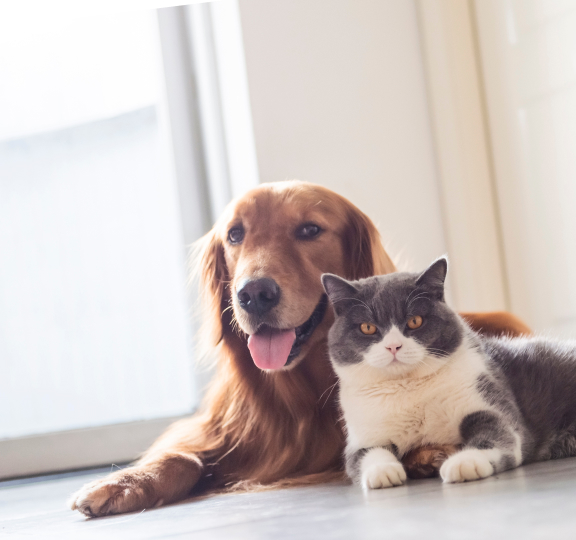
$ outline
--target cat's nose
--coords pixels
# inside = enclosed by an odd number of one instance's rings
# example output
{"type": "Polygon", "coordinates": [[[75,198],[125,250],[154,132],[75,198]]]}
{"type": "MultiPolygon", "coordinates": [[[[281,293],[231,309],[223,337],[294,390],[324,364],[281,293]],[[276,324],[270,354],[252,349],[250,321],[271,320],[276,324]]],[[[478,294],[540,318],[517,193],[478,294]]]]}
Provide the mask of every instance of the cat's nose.
{"type": "Polygon", "coordinates": [[[402,346],[402,344],[398,343],[393,343],[395,344],[390,344],[386,347],[387,351],[388,349],[394,356],[402,346]]]}

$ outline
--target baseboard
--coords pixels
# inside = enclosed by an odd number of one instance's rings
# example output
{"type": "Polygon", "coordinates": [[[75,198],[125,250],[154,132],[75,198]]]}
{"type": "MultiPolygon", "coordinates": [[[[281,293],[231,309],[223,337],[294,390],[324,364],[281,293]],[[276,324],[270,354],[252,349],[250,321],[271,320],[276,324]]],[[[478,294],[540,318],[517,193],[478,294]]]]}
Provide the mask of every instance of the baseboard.
{"type": "Polygon", "coordinates": [[[184,417],[171,417],[67,431],[2,440],[0,440],[0,480],[41,474],[130,462],[137,458],[171,423],[184,417]]]}

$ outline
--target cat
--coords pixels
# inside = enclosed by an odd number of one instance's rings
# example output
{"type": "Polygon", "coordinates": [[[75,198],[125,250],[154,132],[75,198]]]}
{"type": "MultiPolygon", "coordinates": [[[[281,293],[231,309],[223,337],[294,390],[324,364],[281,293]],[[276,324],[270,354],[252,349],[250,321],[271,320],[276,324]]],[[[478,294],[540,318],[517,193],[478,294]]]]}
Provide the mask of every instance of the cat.
{"type": "Polygon", "coordinates": [[[513,338],[487,338],[473,332],[446,303],[444,287],[448,266],[446,258],[440,258],[420,274],[403,272],[349,282],[332,274],[323,274],[322,281],[335,313],[335,320],[328,337],[330,359],[339,378],[339,399],[347,431],[346,470],[351,479],[367,490],[402,485],[407,480],[400,458],[412,449],[429,444],[455,445],[457,451],[442,464],[439,473],[444,482],[460,482],[480,479],[530,462],[576,455],[576,342],[556,341],[539,337],[513,338]]]}

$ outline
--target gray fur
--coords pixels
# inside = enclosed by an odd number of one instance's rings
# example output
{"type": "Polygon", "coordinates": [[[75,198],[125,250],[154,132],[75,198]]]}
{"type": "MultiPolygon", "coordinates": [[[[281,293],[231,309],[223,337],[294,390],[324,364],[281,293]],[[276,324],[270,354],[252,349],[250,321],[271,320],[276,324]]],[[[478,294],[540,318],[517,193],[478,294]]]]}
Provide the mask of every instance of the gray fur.
{"type": "Polygon", "coordinates": [[[524,462],[554,459],[576,455],[576,342],[559,341],[537,337],[533,338],[499,339],[483,338],[484,351],[489,358],[488,366],[494,381],[501,381],[498,386],[486,385],[484,381],[479,381],[486,399],[493,403],[498,403],[508,417],[516,420],[522,428],[523,458],[524,462]]]}
{"type": "Polygon", "coordinates": [[[514,435],[515,431],[513,427],[505,416],[502,416],[489,411],[479,411],[468,415],[461,421],[460,430],[463,444],[465,448],[474,448],[482,450],[497,448],[502,451],[502,455],[499,461],[491,463],[496,471],[500,472],[512,468],[516,466],[516,461],[514,457],[514,449],[516,444],[516,440],[514,435]]]}
{"type": "MultiPolygon", "coordinates": [[[[496,473],[517,466],[517,447],[520,440],[522,463],[576,455],[576,342],[564,342],[541,338],[487,338],[473,333],[464,322],[444,301],[445,259],[439,259],[421,274],[399,273],[350,282],[329,274],[322,277],[325,289],[334,307],[336,318],[329,335],[330,358],[337,366],[363,362],[363,353],[375,343],[382,340],[393,324],[406,336],[411,337],[426,348],[431,355],[447,359],[463,343],[481,353],[485,361],[485,371],[478,379],[476,389],[491,410],[482,410],[466,416],[460,423],[461,442],[464,447],[485,450],[496,448],[501,451],[501,460],[492,464],[496,473]],[[363,335],[359,325],[367,320],[376,325],[378,331],[373,335],[363,335]],[[407,319],[416,315],[422,316],[424,322],[420,328],[412,330],[406,325],[407,319]]],[[[368,449],[360,449],[347,457],[347,469],[353,478],[358,475],[360,461],[368,449]]]]}
{"type": "Polygon", "coordinates": [[[357,482],[360,476],[360,465],[362,460],[367,453],[371,449],[365,448],[361,449],[346,455],[345,462],[345,467],[347,475],[352,479],[357,482]]]}

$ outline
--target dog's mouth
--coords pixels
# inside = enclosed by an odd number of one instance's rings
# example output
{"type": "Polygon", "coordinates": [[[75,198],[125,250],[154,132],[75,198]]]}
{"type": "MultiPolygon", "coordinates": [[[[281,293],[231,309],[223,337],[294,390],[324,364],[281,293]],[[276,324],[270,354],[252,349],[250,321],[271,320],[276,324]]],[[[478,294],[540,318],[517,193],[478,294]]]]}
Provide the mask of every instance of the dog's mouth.
{"type": "Polygon", "coordinates": [[[303,346],[323,319],[328,303],[327,295],[323,295],[308,320],[298,327],[290,329],[278,329],[265,324],[259,327],[256,333],[249,336],[248,345],[252,358],[258,368],[268,370],[276,370],[288,366],[300,353],[303,346]]]}

